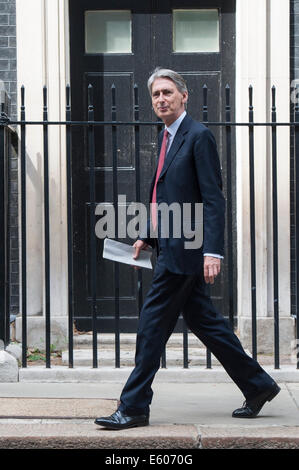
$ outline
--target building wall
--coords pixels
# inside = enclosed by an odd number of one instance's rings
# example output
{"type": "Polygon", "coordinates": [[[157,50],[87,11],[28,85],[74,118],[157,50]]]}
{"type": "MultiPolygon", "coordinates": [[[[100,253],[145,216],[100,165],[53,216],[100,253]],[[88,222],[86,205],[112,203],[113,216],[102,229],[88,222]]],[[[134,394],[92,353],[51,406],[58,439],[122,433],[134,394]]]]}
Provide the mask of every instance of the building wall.
{"type": "MultiPolygon", "coordinates": [[[[0,80],[4,82],[4,86],[11,99],[10,117],[14,120],[17,118],[17,73],[16,50],[16,5],[15,0],[0,0],[0,80]]],[[[10,228],[11,238],[10,242],[11,270],[11,313],[15,314],[19,313],[19,254],[18,231],[18,157],[16,145],[17,143],[16,139],[12,139],[13,145],[9,148],[10,154],[10,174],[11,180],[10,193],[10,228]]]]}
{"type": "Polygon", "coordinates": [[[0,0],[0,80],[4,81],[5,87],[11,98],[11,117],[16,119],[17,111],[17,83],[16,50],[16,9],[15,0],[0,0]]]}

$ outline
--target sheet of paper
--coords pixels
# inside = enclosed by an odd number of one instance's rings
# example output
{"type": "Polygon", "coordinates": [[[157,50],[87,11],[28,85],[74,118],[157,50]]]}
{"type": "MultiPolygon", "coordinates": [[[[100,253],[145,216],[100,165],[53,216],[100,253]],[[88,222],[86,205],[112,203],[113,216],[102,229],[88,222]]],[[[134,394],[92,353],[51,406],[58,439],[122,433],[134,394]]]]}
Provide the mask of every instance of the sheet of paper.
{"type": "Polygon", "coordinates": [[[104,258],[123,263],[143,268],[152,269],[152,265],[151,260],[152,250],[141,250],[138,259],[134,260],[133,257],[135,250],[132,245],[116,241],[111,239],[105,238],[104,242],[103,257],[104,258]]]}

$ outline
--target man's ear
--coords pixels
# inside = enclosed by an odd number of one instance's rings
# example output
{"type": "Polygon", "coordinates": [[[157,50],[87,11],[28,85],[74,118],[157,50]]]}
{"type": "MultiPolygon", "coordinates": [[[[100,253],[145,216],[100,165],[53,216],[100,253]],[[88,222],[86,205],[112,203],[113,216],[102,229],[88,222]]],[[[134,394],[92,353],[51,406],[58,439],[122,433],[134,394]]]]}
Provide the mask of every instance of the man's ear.
{"type": "Polygon", "coordinates": [[[184,105],[185,110],[187,110],[188,98],[188,92],[186,92],[186,95],[184,105]]]}
{"type": "Polygon", "coordinates": [[[187,103],[188,99],[188,92],[184,92],[183,95],[183,103],[187,103]]]}

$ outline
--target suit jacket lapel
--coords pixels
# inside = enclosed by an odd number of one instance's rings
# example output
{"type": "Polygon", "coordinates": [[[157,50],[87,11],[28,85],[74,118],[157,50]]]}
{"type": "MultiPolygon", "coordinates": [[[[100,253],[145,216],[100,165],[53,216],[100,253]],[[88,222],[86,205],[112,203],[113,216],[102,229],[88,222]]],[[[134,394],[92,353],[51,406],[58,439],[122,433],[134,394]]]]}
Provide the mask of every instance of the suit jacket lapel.
{"type": "MultiPolygon", "coordinates": [[[[160,175],[160,178],[166,172],[170,164],[173,160],[178,151],[182,145],[185,139],[185,135],[188,131],[192,121],[192,118],[187,114],[183,120],[177,132],[173,141],[170,149],[166,157],[164,165],[160,175]]],[[[158,157],[156,164],[154,175],[151,182],[150,195],[151,195],[153,190],[158,164],[159,159],[158,157]]],[[[158,139],[158,156],[159,156],[163,138],[163,131],[160,131],[158,139]]]]}
{"type": "Polygon", "coordinates": [[[190,122],[192,119],[187,115],[186,115],[176,133],[176,134],[169,151],[166,157],[164,165],[160,176],[163,176],[166,172],[167,170],[180,148],[183,144],[185,140],[185,135],[188,131],[189,130],[190,122]]]}

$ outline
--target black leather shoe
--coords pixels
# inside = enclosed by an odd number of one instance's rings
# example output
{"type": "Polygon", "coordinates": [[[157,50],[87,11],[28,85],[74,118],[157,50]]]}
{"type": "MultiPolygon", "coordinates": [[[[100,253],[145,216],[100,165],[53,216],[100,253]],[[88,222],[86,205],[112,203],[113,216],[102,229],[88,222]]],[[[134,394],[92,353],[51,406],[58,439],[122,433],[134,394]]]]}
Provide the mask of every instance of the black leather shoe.
{"type": "Polygon", "coordinates": [[[145,426],[149,425],[149,416],[147,415],[129,416],[125,414],[119,410],[118,410],[109,417],[104,417],[96,418],[95,424],[103,426],[109,429],[120,430],[134,427],[145,426]]]}
{"type": "Polygon", "coordinates": [[[237,409],[232,413],[232,417],[239,418],[252,418],[256,417],[266,402],[267,401],[271,401],[281,390],[279,386],[275,382],[274,386],[261,393],[253,399],[245,401],[242,407],[237,409]]]}

